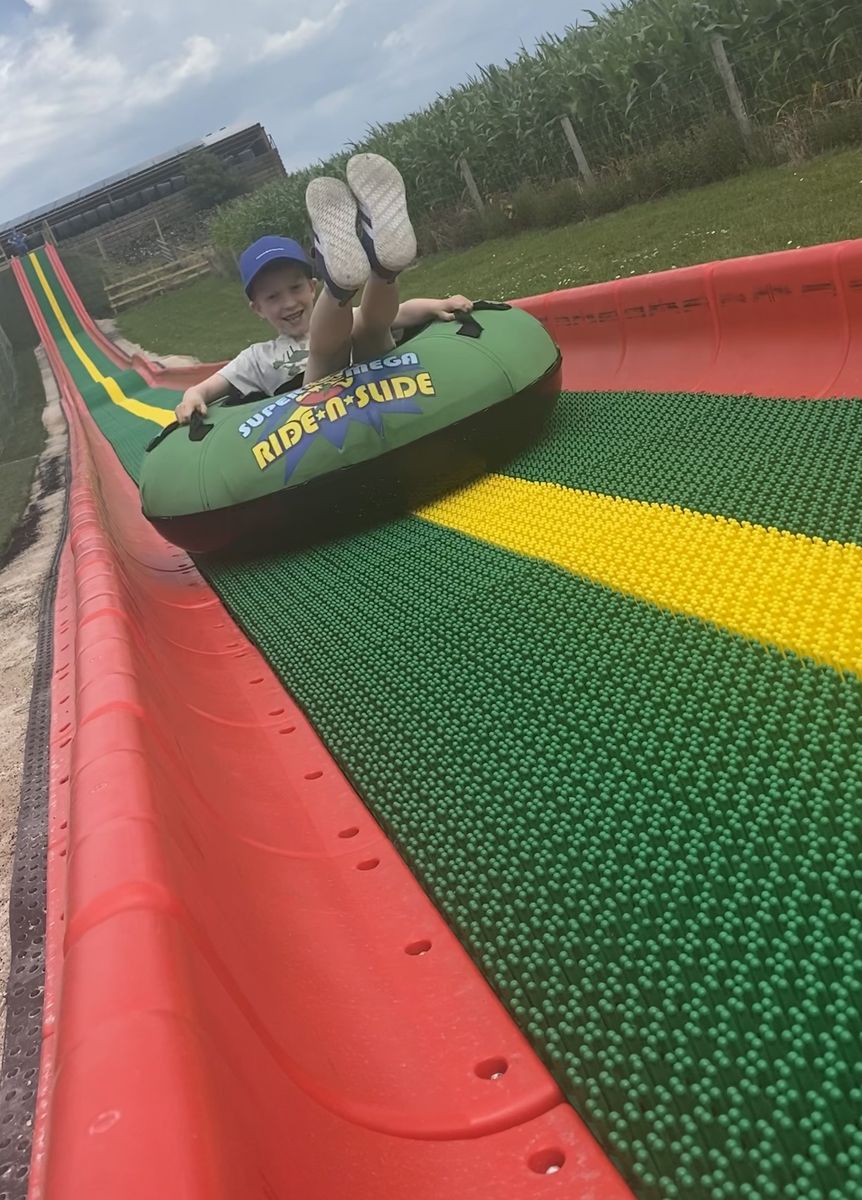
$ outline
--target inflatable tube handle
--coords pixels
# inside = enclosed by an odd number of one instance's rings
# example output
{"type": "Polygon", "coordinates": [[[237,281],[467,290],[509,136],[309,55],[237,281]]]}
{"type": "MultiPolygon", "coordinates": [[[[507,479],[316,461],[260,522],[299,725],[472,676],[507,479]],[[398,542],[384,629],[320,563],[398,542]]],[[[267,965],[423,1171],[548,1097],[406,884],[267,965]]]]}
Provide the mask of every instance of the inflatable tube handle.
{"type": "Polygon", "coordinates": [[[166,437],[180,427],[180,423],[176,421],[165,427],[149,442],[145,448],[145,453],[149,453],[164,441],[166,437]]]}
{"type": "Polygon", "coordinates": [[[454,313],[455,319],[459,322],[461,327],[458,331],[458,335],[474,338],[480,338],[484,329],[474,315],[477,311],[500,310],[505,310],[511,307],[508,303],[478,300],[474,304],[471,311],[463,310],[454,313]]]}
{"type": "MultiPolygon", "coordinates": [[[[205,421],[200,411],[193,411],[189,423],[189,441],[202,441],[214,427],[205,421]]],[[[159,434],[150,441],[145,448],[145,452],[150,452],[163,442],[167,436],[182,427],[180,422],[176,421],[161,430],[159,434]]]]}
{"type": "Polygon", "coordinates": [[[203,440],[212,430],[214,426],[206,422],[203,416],[199,411],[195,410],[191,415],[189,425],[189,440],[195,442],[203,440]]]}
{"type": "Polygon", "coordinates": [[[457,332],[458,335],[473,338],[480,338],[483,332],[483,328],[473,315],[472,312],[460,311],[455,314],[455,319],[461,325],[457,332]]]}

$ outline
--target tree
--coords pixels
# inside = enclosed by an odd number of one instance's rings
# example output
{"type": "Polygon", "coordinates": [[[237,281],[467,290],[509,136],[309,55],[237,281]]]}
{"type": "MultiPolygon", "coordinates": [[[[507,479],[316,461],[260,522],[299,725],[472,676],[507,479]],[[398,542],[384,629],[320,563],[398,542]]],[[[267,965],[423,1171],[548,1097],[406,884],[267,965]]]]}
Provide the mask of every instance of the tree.
{"type": "Polygon", "coordinates": [[[235,197],[245,190],[242,181],[232,174],[218,156],[208,150],[198,150],[190,154],[185,163],[185,167],[188,189],[195,204],[198,209],[208,209],[219,205],[235,197]]]}

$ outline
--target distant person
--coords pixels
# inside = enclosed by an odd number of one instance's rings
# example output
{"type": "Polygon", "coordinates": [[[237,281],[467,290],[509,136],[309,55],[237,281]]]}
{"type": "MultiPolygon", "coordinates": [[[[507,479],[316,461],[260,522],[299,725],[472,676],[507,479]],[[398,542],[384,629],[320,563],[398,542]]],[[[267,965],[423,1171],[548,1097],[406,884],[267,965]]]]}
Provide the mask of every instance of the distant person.
{"type": "Polygon", "coordinates": [[[17,228],[10,231],[7,235],[10,256],[22,256],[27,254],[29,249],[26,236],[17,228]]]}
{"type": "Polygon", "coordinates": [[[315,262],[324,287],[315,301],[317,281],[312,261],[296,240],[264,235],[245,250],[239,259],[240,275],[251,309],[275,329],[275,339],[251,345],[213,375],[188,389],[176,409],[178,422],[187,423],[195,411],[205,415],[210,402],[256,394],[272,396],[339,372],[351,363],[378,359],[395,348],[397,332],[435,320],[453,320],[457,312],[472,309],[472,302],[460,294],[444,299],[414,299],[399,304],[398,275],[415,259],[417,243],[407,210],[402,176],[390,162],[376,154],[359,154],[347,163],[347,182],[322,176],[308,183],[306,202],[314,233],[315,262]],[[361,301],[355,310],[350,301],[364,283],[361,301]]]}

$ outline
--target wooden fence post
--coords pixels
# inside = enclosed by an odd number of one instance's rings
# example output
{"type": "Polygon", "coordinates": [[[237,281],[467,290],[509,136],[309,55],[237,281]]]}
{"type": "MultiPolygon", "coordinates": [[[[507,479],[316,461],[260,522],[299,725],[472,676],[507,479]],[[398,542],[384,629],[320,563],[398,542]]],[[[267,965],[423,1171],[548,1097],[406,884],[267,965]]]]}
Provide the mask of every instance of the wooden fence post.
{"type": "Polygon", "coordinates": [[[594,175],[575,131],[571,120],[567,114],[560,119],[567,140],[576,160],[580,173],[587,183],[594,183],[594,175]]]}
{"type": "Polygon", "coordinates": [[[736,120],[746,144],[750,145],[753,137],[753,128],[731,64],[728,57],[722,35],[716,32],[711,35],[710,42],[716,65],[725,87],[733,115],[736,120]]]}
{"type": "Polygon", "coordinates": [[[481,215],[484,211],[484,202],[466,158],[463,155],[458,158],[458,166],[464,179],[465,184],[473,202],[477,210],[481,215]]]}

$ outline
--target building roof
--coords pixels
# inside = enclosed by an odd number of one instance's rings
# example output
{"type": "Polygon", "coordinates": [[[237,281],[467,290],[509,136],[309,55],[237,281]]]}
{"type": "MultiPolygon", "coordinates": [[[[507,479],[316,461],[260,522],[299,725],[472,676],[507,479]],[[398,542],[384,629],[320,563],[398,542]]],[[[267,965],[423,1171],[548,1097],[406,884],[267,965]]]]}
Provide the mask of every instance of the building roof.
{"type": "Polygon", "coordinates": [[[260,123],[237,123],[223,127],[197,140],[186,143],[77,191],[31,211],[12,220],[0,223],[0,235],[15,228],[29,225],[38,219],[124,182],[181,158],[195,149],[209,148],[242,134],[262,130],[260,123]]]}

